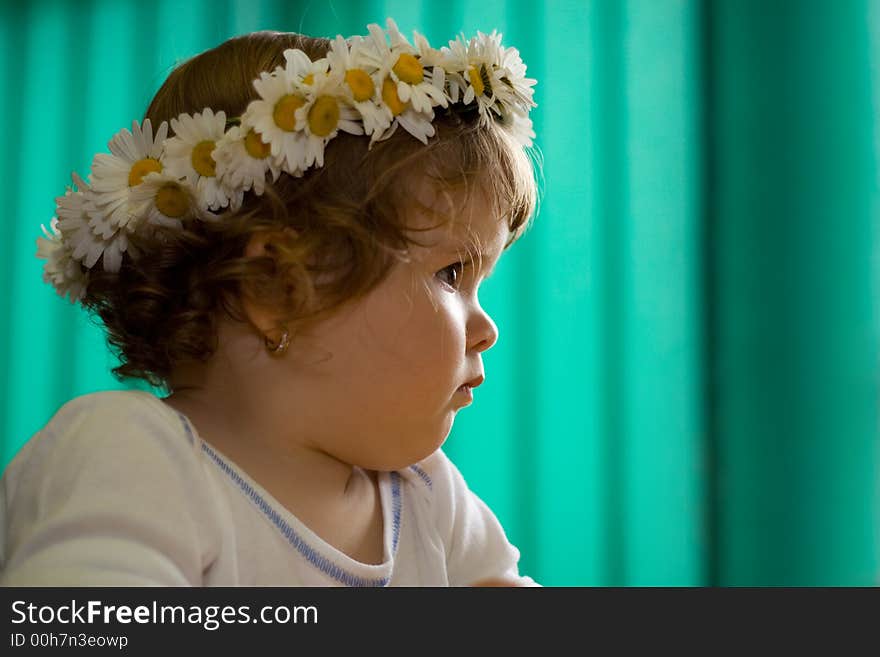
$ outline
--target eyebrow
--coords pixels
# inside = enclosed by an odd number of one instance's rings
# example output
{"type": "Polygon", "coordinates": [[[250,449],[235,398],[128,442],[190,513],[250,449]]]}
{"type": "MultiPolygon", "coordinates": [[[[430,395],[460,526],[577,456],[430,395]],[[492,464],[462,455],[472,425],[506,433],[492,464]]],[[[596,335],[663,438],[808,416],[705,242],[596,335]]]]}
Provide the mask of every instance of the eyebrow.
{"type": "MultiPolygon", "coordinates": [[[[467,253],[466,250],[451,246],[444,249],[443,254],[450,257],[459,257],[462,261],[462,265],[467,268],[473,268],[474,266],[471,259],[462,257],[463,255],[467,253]]],[[[487,280],[494,274],[503,251],[501,252],[490,270],[484,275],[483,280],[487,280]]],[[[487,259],[488,253],[481,253],[484,263],[487,259]]]]}

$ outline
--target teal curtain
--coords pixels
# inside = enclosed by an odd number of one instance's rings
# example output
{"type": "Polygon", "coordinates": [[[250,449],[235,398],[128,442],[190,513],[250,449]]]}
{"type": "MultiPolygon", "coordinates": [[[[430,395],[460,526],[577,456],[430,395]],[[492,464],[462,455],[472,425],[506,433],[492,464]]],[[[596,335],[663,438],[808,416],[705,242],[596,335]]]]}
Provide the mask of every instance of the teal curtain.
{"type": "Polygon", "coordinates": [[[520,51],[538,85],[534,118],[543,165],[541,208],[532,230],[503,258],[481,298],[501,329],[499,343],[483,358],[488,378],[472,406],[460,413],[446,449],[522,551],[522,569],[546,585],[876,585],[880,571],[878,445],[878,214],[880,203],[880,3],[868,0],[552,0],[302,2],[287,0],[33,1],[0,3],[0,99],[6,131],[0,173],[6,192],[0,246],[0,372],[0,446],[4,465],[68,398],[96,390],[134,386],[111,378],[112,360],[99,327],[43,284],[34,241],[74,169],[83,174],[114,133],[138,117],[173,65],[238,33],[271,28],[325,36],[364,34],[366,24],[393,16],[406,34],[417,28],[438,46],[458,33],[498,30],[520,51]]]}

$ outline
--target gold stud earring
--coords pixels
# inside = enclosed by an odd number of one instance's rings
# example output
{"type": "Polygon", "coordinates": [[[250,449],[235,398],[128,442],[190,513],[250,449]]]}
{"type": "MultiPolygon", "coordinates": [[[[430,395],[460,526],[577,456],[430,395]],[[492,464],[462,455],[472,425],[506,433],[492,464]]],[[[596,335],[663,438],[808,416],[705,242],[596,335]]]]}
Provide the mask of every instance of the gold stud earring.
{"type": "Polygon", "coordinates": [[[290,344],[290,332],[286,326],[285,326],[281,337],[277,343],[272,342],[268,335],[264,337],[264,341],[267,351],[273,356],[282,356],[287,350],[290,344]]]}

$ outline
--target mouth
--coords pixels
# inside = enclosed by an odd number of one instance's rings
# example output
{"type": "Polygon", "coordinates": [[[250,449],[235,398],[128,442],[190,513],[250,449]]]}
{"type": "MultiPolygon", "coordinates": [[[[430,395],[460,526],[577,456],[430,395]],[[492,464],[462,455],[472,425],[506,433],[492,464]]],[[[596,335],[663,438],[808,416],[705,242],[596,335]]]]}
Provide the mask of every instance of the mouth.
{"type": "Polygon", "coordinates": [[[467,382],[461,386],[462,388],[467,387],[472,389],[477,387],[483,383],[485,379],[484,375],[480,375],[475,378],[467,382]]]}
{"type": "Polygon", "coordinates": [[[467,398],[471,403],[473,400],[473,389],[484,383],[485,378],[482,374],[462,385],[456,390],[456,394],[460,394],[467,398]]]}
{"type": "Polygon", "coordinates": [[[467,384],[461,386],[457,389],[456,394],[460,394],[467,398],[468,400],[473,401],[473,394],[472,387],[467,384]]]}

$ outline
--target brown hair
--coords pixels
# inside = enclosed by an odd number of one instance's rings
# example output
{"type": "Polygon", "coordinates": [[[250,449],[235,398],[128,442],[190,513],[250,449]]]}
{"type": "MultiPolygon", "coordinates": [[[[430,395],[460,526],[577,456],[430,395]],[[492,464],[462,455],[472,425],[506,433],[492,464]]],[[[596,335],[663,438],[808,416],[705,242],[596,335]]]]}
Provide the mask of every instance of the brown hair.
{"type": "MultiPolygon", "coordinates": [[[[240,210],[223,214],[218,221],[188,221],[183,231],[158,231],[150,235],[133,235],[130,240],[139,257],[125,258],[119,273],[104,272],[100,266],[93,268],[83,304],[99,315],[108,332],[108,342],[122,363],[112,371],[117,378],[140,377],[153,385],[170,387],[169,377],[180,362],[208,360],[216,348],[218,311],[245,322],[239,298],[243,293],[256,302],[276,309],[292,331],[325,317],[345,303],[365,295],[384,279],[398,256],[416,243],[409,235],[401,209],[412,203],[405,193],[426,175],[443,190],[479,188],[509,225],[508,247],[522,235],[536,206],[536,184],[529,154],[497,124],[481,124],[476,110],[438,109],[434,124],[437,133],[426,146],[401,129],[368,150],[369,139],[340,132],[325,148],[325,164],[297,178],[282,174],[260,197],[248,192],[240,210]],[[244,257],[245,246],[254,234],[269,230],[277,238],[267,244],[265,257],[244,257]]],[[[156,126],[183,113],[193,114],[208,107],[239,118],[256,93],[251,82],[262,72],[284,64],[283,50],[298,47],[315,60],[326,55],[330,40],[286,33],[258,32],[234,38],[181,64],[171,73],[154,97],[145,115],[156,126]]]]}

